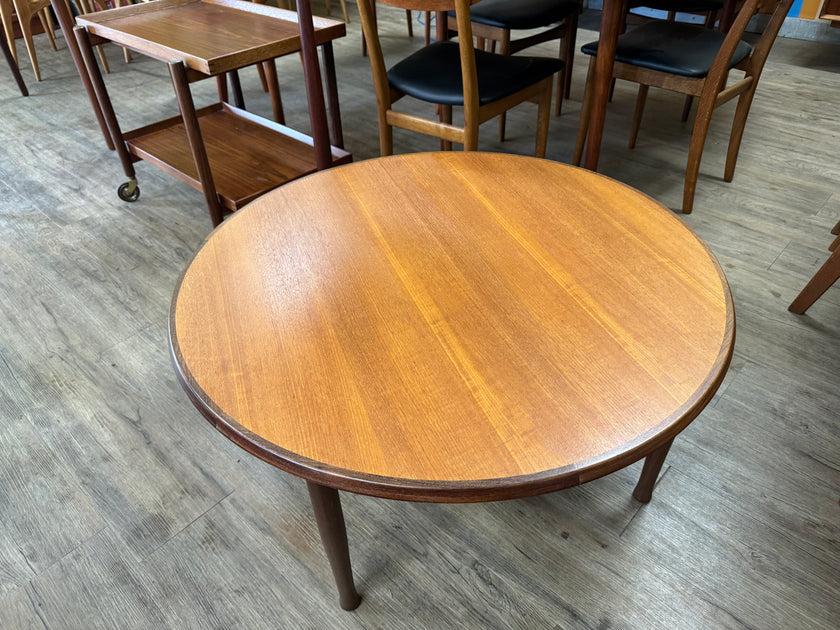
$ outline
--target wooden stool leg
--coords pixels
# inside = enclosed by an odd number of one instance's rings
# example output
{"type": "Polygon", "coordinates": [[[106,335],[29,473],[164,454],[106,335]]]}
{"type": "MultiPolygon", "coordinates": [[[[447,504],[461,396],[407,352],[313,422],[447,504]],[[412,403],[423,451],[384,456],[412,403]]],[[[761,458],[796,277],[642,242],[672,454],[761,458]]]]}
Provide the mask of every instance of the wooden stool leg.
{"type": "Polygon", "coordinates": [[[830,287],[840,278],[840,248],[837,248],[811,279],[798,295],[788,308],[789,311],[798,314],[804,314],[813,303],[830,287]]]}
{"type": "Polygon", "coordinates": [[[341,507],[340,498],[337,490],[307,481],[310,498],[323,545],[334,575],[339,594],[340,605],[345,610],[352,610],[358,607],[361,599],[356,590],[353,580],[345,523],[341,507]]]}
{"type": "Polygon", "coordinates": [[[645,460],[640,478],[633,492],[633,497],[644,504],[651,500],[654,486],[660,471],[673,441],[673,438],[648,455],[645,460]]]}

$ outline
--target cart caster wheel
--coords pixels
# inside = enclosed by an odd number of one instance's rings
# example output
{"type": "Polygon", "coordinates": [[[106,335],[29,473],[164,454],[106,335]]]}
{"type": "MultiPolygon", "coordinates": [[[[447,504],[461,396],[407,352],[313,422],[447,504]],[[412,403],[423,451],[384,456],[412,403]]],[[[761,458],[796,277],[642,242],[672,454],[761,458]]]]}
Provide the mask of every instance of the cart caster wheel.
{"type": "Polygon", "coordinates": [[[133,191],[129,192],[130,187],[130,183],[126,182],[119,186],[118,191],[118,196],[124,201],[129,202],[133,202],[139,199],[140,193],[139,187],[135,183],[133,191]]]}

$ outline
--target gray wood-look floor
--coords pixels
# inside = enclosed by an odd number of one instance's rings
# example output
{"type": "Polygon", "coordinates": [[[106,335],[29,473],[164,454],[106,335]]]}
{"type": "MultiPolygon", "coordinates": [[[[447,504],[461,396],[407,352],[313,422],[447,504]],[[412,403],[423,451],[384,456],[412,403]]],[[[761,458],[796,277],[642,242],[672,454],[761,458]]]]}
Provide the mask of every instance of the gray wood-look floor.
{"type": "MultiPolygon", "coordinates": [[[[681,217],[709,243],[731,281],[737,316],[737,343],[732,368],[714,401],[674,444],[651,503],[642,507],[630,497],[640,465],[566,492],[524,500],[475,505],[411,504],[344,495],[355,577],[365,600],[355,613],[341,612],[312,518],[304,483],[241,452],[197,414],[176,381],[168,356],[166,324],[171,293],[182,266],[211,228],[202,195],[146,163],[137,164],[142,199],[127,205],[114,192],[124,178],[115,154],[106,150],[62,37],[54,54],[40,35],[37,43],[44,81],[36,83],[19,44],[31,96],[21,99],[10,76],[0,68],[0,606],[0,628],[630,628],[838,628],[840,619],[840,287],[833,288],[804,316],[790,315],[785,308],[827,256],[831,228],[840,218],[840,46],[780,39],[769,61],[750,117],[734,183],[721,181],[731,106],[718,110],[707,145],[693,215],[681,217]]],[[[637,149],[625,147],[635,91],[619,83],[608,116],[601,170],[674,208],[680,204],[690,126],[679,122],[682,96],[652,92],[637,149]]],[[[353,5],[349,35],[335,45],[347,146],[358,161],[379,154],[369,63],[360,54],[359,20],[353,5]]],[[[106,47],[113,73],[106,77],[124,130],[176,113],[174,96],[163,64],[137,57],[126,65],[118,48],[106,47]]],[[[572,98],[551,124],[548,158],[570,160],[587,62],[578,55],[572,98]]],[[[536,112],[528,104],[509,116],[507,143],[495,143],[495,123],[483,129],[482,149],[531,153],[536,112]]],[[[281,81],[290,122],[306,131],[298,58],[281,62],[281,81]]],[[[402,13],[381,9],[388,52],[397,56],[422,42],[408,39],[402,13]]],[[[264,114],[270,111],[254,70],[242,72],[248,108],[264,114]]],[[[436,150],[437,141],[397,132],[397,151],[436,150]]],[[[598,16],[587,13],[578,37],[581,44],[593,38],[598,16]]],[[[194,85],[199,104],[214,98],[213,84],[194,85]]]]}

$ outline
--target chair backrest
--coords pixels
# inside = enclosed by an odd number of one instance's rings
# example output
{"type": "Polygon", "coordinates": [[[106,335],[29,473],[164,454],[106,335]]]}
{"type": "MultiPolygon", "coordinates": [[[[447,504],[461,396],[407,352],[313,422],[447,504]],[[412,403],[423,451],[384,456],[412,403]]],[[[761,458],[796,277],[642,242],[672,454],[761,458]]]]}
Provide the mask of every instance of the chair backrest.
{"type": "MultiPolygon", "coordinates": [[[[462,76],[464,88],[464,113],[466,117],[477,111],[479,103],[475,58],[469,8],[480,0],[378,0],[383,4],[400,9],[442,12],[455,11],[458,27],[462,76]]],[[[372,6],[377,0],[357,0],[364,34],[368,46],[376,93],[381,108],[389,105],[391,101],[387,92],[388,88],[387,71],[378,35],[375,13],[372,6]]]]}
{"type": "Polygon", "coordinates": [[[729,30],[706,80],[704,91],[710,91],[714,94],[720,92],[726,82],[732,57],[738,45],[743,38],[749,23],[755,14],[772,14],[748,58],[737,67],[743,69],[757,81],[773,43],[794,0],[744,0],[729,30]]]}

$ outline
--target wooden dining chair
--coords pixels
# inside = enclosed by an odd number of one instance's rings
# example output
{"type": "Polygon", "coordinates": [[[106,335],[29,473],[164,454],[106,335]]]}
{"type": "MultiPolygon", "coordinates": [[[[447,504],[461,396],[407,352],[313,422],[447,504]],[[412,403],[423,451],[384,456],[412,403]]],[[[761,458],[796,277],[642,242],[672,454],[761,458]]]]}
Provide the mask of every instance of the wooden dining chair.
{"type": "Polygon", "coordinates": [[[550,113],[553,76],[563,68],[563,62],[558,59],[543,57],[507,56],[474,49],[469,8],[477,0],[379,0],[385,4],[399,8],[444,12],[455,9],[459,36],[458,41],[436,41],[420,49],[387,70],[378,34],[377,26],[370,0],[358,0],[364,33],[367,40],[377,102],[381,155],[390,155],[393,151],[393,128],[397,127],[440,138],[442,149],[450,149],[452,142],[463,144],[464,150],[476,150],[479,125],[524,101],[538,102],[536,157],[545,156],[550,113]],[[398,111],[392,106],[405,95],[438,106],[439,120],[398,111]],[[452,107],[463,107],[463,126],[452,124],[452,107]]]}
{"type": "Polygon", "coordinates": [[[16,14],[20,30],[24,40],[37,81],[41,81],[41,77],[34,45],[31,22],[37,15],[53,50],[57,50],[52,19],[49,12],[50,0],[0,0],[0,16],[9,48],[16,63],[19,63],[15,42],[14,28],[12,14],[16,14]]]}
{"type": "MultiPolygon", "coordinates": [[[[557,76],[557,88],[555,94],[555,115],[560,115],[563,100],[569,98],[576,41],[576,34],[581,5],[579,0],[483,0],[470,8],[472,34],[477,39],[478,47],[493,52],[498,41],[499,54],[510,55],[544,42],[559,40],[560,45],[559,57],[565,65],[557,76]],[[528,33],[512,40],[512,32],[528,33]]],[[[499,123],[499,139],[503,141],[505,133],[505,114],[501,113],[499,123]]],[[[448,28],[457,33],[457,21],[453,12],[449,12],[448,28]]]]}
{"type": "MultiPolygon", "coordinates": [[[[726,160],[724,180],[728,182],[732,180],[746,121],[763,66],[793,0],[746,0],[727,34],[699,26],[677,22],[656,21],[643,24],[619,37],[616,51],[613,77],[640,84],[630,135],[630,148],[634,147],[641,121],[648,89],[651,86],[699,97],[687,162],[682,211],[687,214],[692,211],[700,162],[713,110],[738,96],[726,160]],[[756,13],[771,14],[758,40],[752,45],[742,40],[747,25],[756,13]],[[730,70],[743,71],[743,77],[728,85],[730,70]]],[[[592,103],[591,85],[598,45],[595,41],[581,48],[591,58],[578,136],[574,154],[574,163],[579,164],[583,153],[592,103]]]]}

